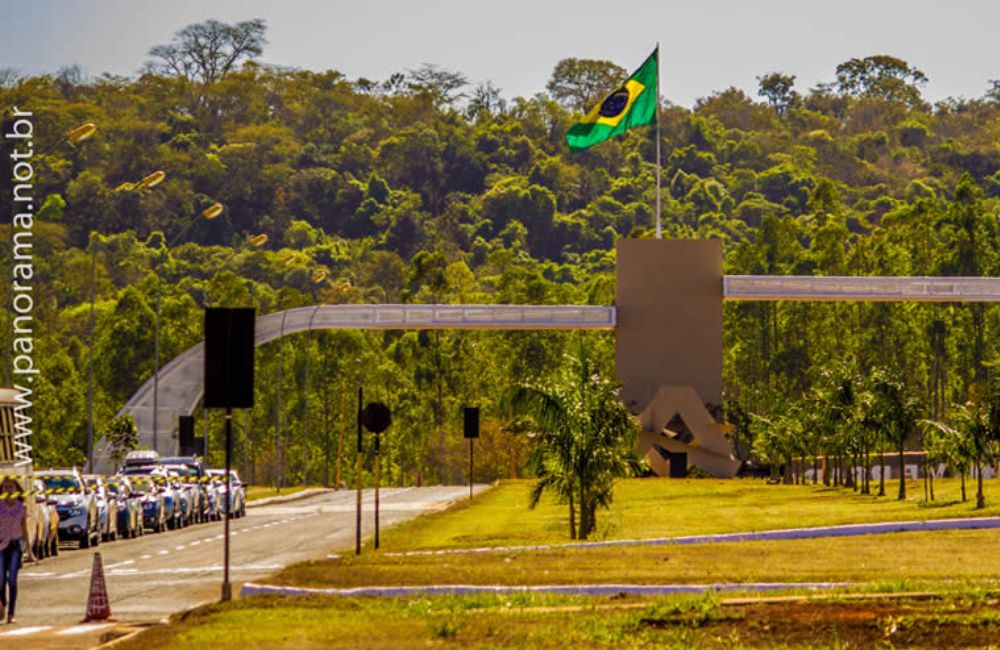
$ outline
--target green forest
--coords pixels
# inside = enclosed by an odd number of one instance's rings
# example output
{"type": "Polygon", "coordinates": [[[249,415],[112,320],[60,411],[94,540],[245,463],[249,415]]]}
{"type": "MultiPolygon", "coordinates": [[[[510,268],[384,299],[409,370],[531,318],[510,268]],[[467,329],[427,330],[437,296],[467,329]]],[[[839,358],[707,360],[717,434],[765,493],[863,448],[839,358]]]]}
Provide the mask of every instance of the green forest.
{"type": "MultiPolygon", "coordinates": [[[[263,22],[195,24],[154,48],[136,77],[86,76],[75,65],[38,77],[0,69],[0,106],[34,112],[36,221],[34,230],[36,331],[35,454],[39,466],[83,464],[86,452],[91,290],[95,297],[93,364],[97,434],[107,432],[124,401],[152,374],[157,295],[160,291],[160,359],[163,364],[200,340],[205,306],[255,306],[261,314],[319,303],[614,304],[614,244],[621,237],[653,237],[657,169],[655,130],[647,127],[573,155],[564,144],[566,130],[629,73],[625,65],[566,56],[535,96],[508,98],[493,83],[470,84],[462,72],[424,64],[380,80],[349,79],[339,72],[287,69],[261,64],[267,34],[263,22]],[[73,129],[92,122],[97,128],[90,138],[68,138],[73,129]],[[225,47],[208,46],[197,34],[215,29],[225,47]]],[[[1000,276],[997,223],[1000,212],[1000,81],[978,98],[927,103],[920,93],[927,77],[912,62],[860,53],[830,70],[830,81],[806,90],[783,72],[761,71],[756,95],[724,88],[688,108],[672,105],[665,86],[661,116],[663,236],[722,240],[726,274],[1000,276]]],[[[982,304],[729,303],[725,308],[725,408],[739,456],[778,467],[825,453],[858,459],[885,447],[932,448],[965,468],[995,457],[1000,421],[992,374],[999,356],[1000,309],[982,304]]],[[[354,457],[353,419],[358,385],[393,408],[393,424],[383,439],[383,480],[391,484],[461,482],[467,469],[460,406],[484,408],[476,474],[484,480],[528,473],[530,427],[500,399],[510,387],[548,382],[581,345],[605,377],[615,376],[611,333],[392,331],[299,333],[257,349],[256,405],[247,419],[237,414],[236,467],[257,483],[274,482],[279,416],[285,484],[334,482],[341,434],[345,459],[354,457]],[[278,414],[275,389],[280,379],[284,397],[278,414]]],[[[211,414],[209,458],[221,463],[221,416],[211,414]]],[[[0,202],[12,206],[9,159],[4,156],[0,202]]]]}

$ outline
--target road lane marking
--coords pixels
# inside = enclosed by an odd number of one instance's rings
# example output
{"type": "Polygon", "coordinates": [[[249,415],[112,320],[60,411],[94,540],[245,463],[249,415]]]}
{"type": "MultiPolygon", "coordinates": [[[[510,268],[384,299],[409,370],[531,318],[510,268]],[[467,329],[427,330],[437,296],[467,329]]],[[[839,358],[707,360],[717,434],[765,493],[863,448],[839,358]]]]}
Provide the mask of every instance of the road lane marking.
{"type": "Polygon", "coordinates": [[[23,636],[43,632],[52,628],[53,626],[44,625],[42,626],[32,626],[14,629],[6,632],[0,633],[0,636],[23,636]]]}
{"type": "Polygon", "coordinates": [[[147,555],[142,555],[140,558],[140,560],[146,560],[151,558],[153,556],[149,554],[145,554],[147,555]]]}
{"type": "Polygon", "coordinates": [[[108,565],[104,568],[109,569],[113,569],[118,567],[125,566],[132,564],[134,564],[135,560],[128,560],[108,565]]]}
{"type": "Polygon", "coordinates": [[[201,544],[201,542],[200,540],[196,540],[192,542],[191,541],[190,546],[196,546],[201,544]]]}
{"type": "Polygon", "coordinates": [[[185,549],[187,547],[184,545],[179,545],[174,548],[174,550],[179,551],[181,551],[185,549]]]}
{"type": "Polygon", "coordinates": [[[103,624],[83,624],[71,627],[60,631],[55,634],[59,635],[73,635],[96,631],[112,626],[112,624],[107,623],[103,624]]]}
{"type": "Polygon", "coordinates": [[[162,550],[158,552],[158,555],[163,556],[169,554],[169,551],[167,550],[162,550]]]}

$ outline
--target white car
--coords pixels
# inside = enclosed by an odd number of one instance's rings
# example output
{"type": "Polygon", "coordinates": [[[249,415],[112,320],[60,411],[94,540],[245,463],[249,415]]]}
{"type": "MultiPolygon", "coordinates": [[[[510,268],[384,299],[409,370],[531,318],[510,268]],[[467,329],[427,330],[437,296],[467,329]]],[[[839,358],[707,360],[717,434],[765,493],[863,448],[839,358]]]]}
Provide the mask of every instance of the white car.
{"type": "Polygon", "coordinates": [[[82,549],[101,543],[101,532],[97,506],[97,500],[92,490],[90,490],[76,469],[55,469],[37,472],[36,477],[42,480],[50,501],[55,503],[59,516],[59,538],[78,541],[82,549]]]}
{"type": "Polygon", "coordinates": [[[84,475],[83,478],[87,485],[94,493],[96,499],[101,532],[102,541],[108,542],[118,540],[118,501],[116,495],[107,490],[102,477],[97,475],[84,475]]]}
{"type": "MultiPolygon", "coordinates": [[[[230,516],[233,518],[239,518],[246,515],[246,497],[245,486],[240,480],[236,470],[230,471],[230,485],[232,501],[230,505],[230,516]]],[[[206,472],[208,476],[218,480],[219,484],[219,490],[218,497],[221,511],[224,517],[224,502],[225,484],[224,479],[225,473],[225,469],[208,469],[206,472]]]]}

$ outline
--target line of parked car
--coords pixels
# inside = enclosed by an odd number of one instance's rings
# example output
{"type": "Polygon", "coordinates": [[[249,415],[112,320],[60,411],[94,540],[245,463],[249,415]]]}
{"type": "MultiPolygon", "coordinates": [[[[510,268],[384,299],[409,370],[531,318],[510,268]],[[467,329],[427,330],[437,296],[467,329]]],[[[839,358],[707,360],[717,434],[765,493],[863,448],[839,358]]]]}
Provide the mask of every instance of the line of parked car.
{"type": "MultiPolygon", "coordinates": [[[[32,547],[35,557],[39,559],[58,554],[60,541],[76,542],[84,549],[121,538],[134,538],[148,533],[181,528],[198,523],[221,520],[225,515],[226,470],[205,468],[199,457],[159,457],[155,451],[129,453],[119,472],[113,476],[83,475],[76,468],[43,470],[34,472],[35,499],[37,504],[32,547]]],[[[229,506],[231,518],[245,516],[246,502],[245,487],[234,470],[229,476],[231,499],[229,506]]]]}

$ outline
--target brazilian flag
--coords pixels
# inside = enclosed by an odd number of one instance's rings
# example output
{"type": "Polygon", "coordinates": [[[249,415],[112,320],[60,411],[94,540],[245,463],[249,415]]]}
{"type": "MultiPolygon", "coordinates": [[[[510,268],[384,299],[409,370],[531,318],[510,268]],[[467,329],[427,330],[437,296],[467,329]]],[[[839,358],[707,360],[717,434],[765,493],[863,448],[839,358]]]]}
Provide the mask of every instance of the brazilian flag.
{"type": "Polygon", "coordinates": [[[567,142],[571,151],[582,150],[605,141],[632,128],[655,123],[658,98],[658,47],[636,71],[620,86],[607,95],[601,103],[593,108],[581,121],[570,128],[567,133],[567,142]]]}

